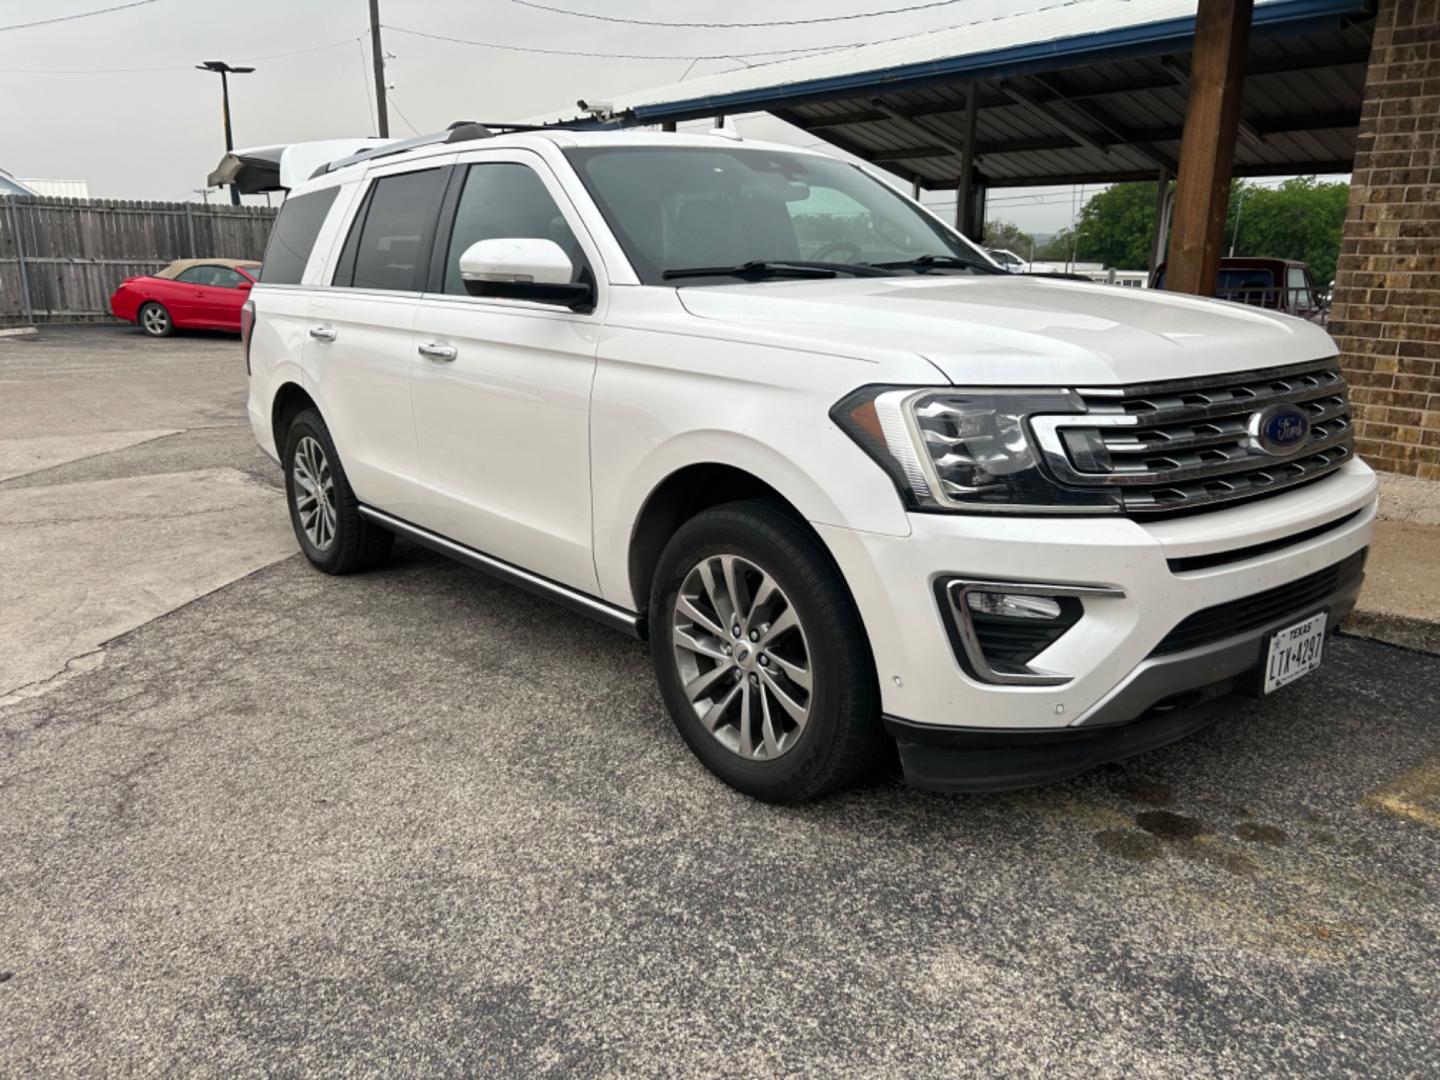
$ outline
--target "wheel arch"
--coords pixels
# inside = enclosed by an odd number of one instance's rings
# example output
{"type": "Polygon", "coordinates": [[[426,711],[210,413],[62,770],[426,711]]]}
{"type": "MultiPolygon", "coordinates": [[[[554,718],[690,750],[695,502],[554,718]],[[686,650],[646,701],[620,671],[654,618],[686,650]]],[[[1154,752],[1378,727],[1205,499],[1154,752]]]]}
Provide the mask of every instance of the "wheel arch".
{"type": "Polygon", "coordinates": [[[284,456],[285,435],[294,417],[307,409],[313,409],[319,412],[319,407],[309,393],[296,382],[286,380],[277,389],[271,402],[271,428],[277,455],[284,456]]]}

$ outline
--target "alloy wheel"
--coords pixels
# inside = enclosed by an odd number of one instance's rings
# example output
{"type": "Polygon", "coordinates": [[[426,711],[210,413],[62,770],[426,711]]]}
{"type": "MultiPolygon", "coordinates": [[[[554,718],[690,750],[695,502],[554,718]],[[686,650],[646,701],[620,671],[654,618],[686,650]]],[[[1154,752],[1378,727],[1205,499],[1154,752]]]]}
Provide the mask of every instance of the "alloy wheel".
{"type": "Polygon", "coordinates": [[[169,327],[169,317],[163,308],[152,304],[146,308],[142,314],[142,319],[145,331],[153,335],[163,335],[169,327]]]}
{"type": "Polygon", "coordinates": [[[684,691],[703,727],[731,751],[748,760],[771,760],[794,748],[811,716],[813,676],[804,628],[794,605],[768,572],[751,561],[734,554],[718,554],[703,559],[688,571],[676,596],[672,619],[672,648],[684,691]]]}
{"type": "Polygon", "coordinates": [[[297,443],[292,464],[293,500],[302,527],[313,546],[320,551],[326,551],[335,539],[336,507],[333,475],[324,450],[315,438],[306,434],[297,443]]]}

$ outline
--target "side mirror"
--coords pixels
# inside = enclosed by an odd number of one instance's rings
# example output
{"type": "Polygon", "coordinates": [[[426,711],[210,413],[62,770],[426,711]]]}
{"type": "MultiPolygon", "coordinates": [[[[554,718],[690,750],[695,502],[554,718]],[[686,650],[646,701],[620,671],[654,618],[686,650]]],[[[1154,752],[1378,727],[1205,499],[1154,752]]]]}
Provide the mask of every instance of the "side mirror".
{"type": "Polygon", "coordinates": [[[234,287],[241,291],[247,292],[251,290],[254,283],[247,279],[243,279],[234,287]]]}
{"type": "Polygon", "coordinates": [[[507,238],[477,241],[462,253],[459,262],[460,275],[468,293],[473,296],[498,297],[557,304],[577,311],[593,309],[595,298],[593,281],[573,281],[574,266],[562,248],[552,240],[532,238],[507,238]]]}

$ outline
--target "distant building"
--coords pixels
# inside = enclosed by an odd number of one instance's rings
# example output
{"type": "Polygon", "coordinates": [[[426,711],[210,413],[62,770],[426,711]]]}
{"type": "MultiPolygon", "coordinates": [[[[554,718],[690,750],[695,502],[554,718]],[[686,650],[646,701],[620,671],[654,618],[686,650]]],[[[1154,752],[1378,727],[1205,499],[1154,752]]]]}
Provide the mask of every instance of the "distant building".
{"type": "Polygon", "coordinates": [[[59,180],[18,178],[0,168],[0,195],[10,194],[83,199],[89,199],[88,182],[81,180],[59,180]]]}
{"type": "Polygon", "coordinates": [[[39,196],[84,199],[89,199],[88,184],[85,180],[21,178],[18,182],[39,196]]]}

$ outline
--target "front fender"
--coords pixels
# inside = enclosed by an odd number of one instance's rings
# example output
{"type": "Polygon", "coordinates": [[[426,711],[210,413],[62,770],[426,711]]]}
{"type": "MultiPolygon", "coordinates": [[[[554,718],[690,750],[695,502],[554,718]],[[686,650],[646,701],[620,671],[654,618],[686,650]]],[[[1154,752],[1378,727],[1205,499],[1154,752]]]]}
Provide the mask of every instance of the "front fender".
{"type": "Polygon", "coordinates": [[[886,475],[842,431],[811,433],[812,448],[802,461],[783,449],[740,432],[710,428],[689,430],[651,448],[627,471],[615,470],[616,484],[604,484],[597,468],[595,484],[595,557],[603,597],[613,603],[634,610],[635,600],[629,576],[629,552],[636,524],[649,499],[671,476],[693,465],[720,464],[748,473],[774,489],[810,522],[901,536],[909,534],[909,522],[897,493],[886,475]]]}

